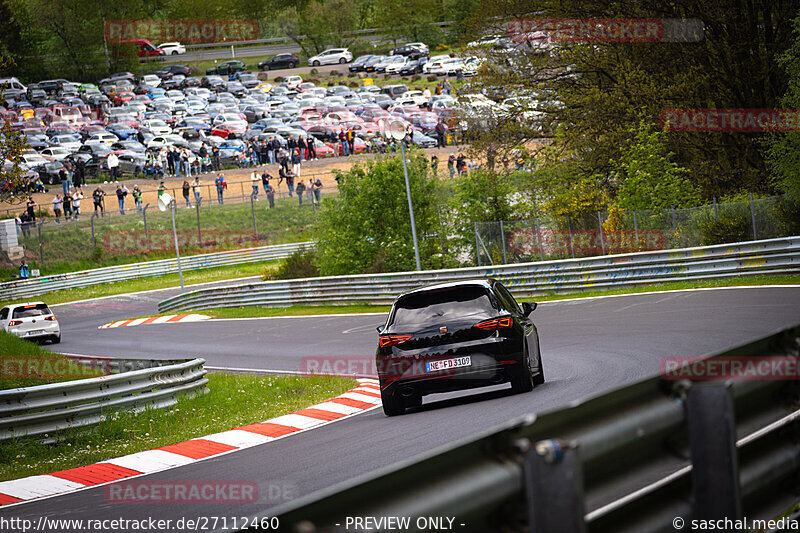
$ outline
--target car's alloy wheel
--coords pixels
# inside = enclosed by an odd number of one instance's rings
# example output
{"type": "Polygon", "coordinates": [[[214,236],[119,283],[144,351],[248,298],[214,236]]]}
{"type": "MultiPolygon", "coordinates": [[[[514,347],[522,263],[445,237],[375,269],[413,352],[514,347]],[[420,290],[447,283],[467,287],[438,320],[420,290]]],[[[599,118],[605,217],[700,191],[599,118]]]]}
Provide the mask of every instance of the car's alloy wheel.
{"type": "Polygon", "coordinates": [[[320,62],[318,61],[314,61],[312,64],[312,66],[320,66],[320,62]]]}
{"type": "Polygon", "coordinates": [[[262,68],[262,70],[267,71],[271,70],[269,65],[264,65],[262,68]]]}
{"type": "Polygon", "coordinates": [[[174,51],[170,54],[173,55],[178,55],[178,51],[174,51]]]}
{"type": "Polygon", "coordinates": [[[346,63],[346,59],[343,57],[339,59],[339,63],[341,64],[345,64],[346,63]]]}

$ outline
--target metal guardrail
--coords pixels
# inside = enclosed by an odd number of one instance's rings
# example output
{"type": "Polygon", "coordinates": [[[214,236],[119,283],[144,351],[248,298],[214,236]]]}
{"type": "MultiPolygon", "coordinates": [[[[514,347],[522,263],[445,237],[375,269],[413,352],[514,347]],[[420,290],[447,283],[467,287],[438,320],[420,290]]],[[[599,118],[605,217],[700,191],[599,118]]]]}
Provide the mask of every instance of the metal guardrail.
{"type": "Polygon", "coordinates": [[[87,426],[99,423],[111,413],[118,410],[138,412],[148,408],[165,408],[176,404],[179,396],[185,394],[203,394],[208,381],[203,359],[176,361],[123,360],[117,361],[101,358],[73,358],[79,363],[89,364],[93,368],[118,368],[123,372],[99,377],[0,391],[0,441],[18,437],[48,434],[49,439],[53,433],[67,429],[87,426]],[[140,367],[136,370],[124,371],[129,367],[140,367]]]}
{"type": "Polygon", "coordinates": [[[569,292],[658,282],[711,279],[762,274],[787,274],[800,272],[800,236],[734,244],[651,252],[647,252],[500,266],[369,275],[342,276],[248,283],[216,288],[198,289],[159,302],[159,311],[166,311],[241,306],[285,306],[303,304],[327,304],[364,303],[387,305],[400,293],[422,285],[456,280],[492,277],[499,279],[518,297],[529,297],[554,292],[569,292]]]}
{"type": "MultiPolygon", "coordinates": [[[[410,517],[410,525],[402,531],[430,530],[416,518],[453,517],[458,531],[534,531],[538,533],[650,533],[694,530],[689,520],[776,519],[797,503],[800,473],[800,380],[724,381],[675,381],[654,377],[561,409],[515,420],[479,436],[465,440],[324,491],[295,500],[272,511],[286,532],[365,530],[347,523],[347,517],[410,517]]],[[[800,327],[795,327],[713,357],[786,357],[800,364],[800,327]]]]}
{"type": "MultiPolygon", "coordinates": [[[[177,272],[176,259],[160,260],[115,266],[27,279],[0,284],[0,300],[7,301],[44,294],[51,292],[99,284],[168,274],[177,272]]],[[[192,270],[285,258],[301,248],[313,246],[313,243],[291,243],[189,256],[180,258],[182,270],[192,270]]]]}

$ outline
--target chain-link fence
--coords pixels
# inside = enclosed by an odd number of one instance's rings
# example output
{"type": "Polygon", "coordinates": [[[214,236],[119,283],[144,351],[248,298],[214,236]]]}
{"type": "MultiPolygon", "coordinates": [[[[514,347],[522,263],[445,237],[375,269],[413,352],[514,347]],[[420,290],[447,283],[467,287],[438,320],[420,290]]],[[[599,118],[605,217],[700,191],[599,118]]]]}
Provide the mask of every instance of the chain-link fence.
{"type": "Polygon", "coordinates": [[[697,208],[679,209],[600,212],[578,218],[541,216],[530,220],[475,223],[475,255],[478,265],[501,264],[549,260],[710,245],[789,236],[797,234],[800,224],[797,214],[798,199],[781,196],[730,203],[715,203],[697,208]]]}
{"type": "MultiPolygon", "coordinates": [[[[125,210],[125,215],[120,215],[116,197],[108,195],[104,213],[93,209],[91,198],[82,201],[82,213],[77,217],[43,218],[35,222],[17,227],[21,246],[36,254],[35,265],[46,269],[41,274],[171,257],[175,254],[171,210],[160,211],[153,203],[125,210]]],[[[301,203],[296,191],[290,197],[287,191],[275,193],[272,205],[262,188],[256,197],[248,183],[247,195],[238,202],[230,202],[227,193],[222,204],[218,203],[214,186],[208,192],[200,191],[200,203],[191,192],[188,206],[179,190],[175,200],[175,227],[181,253],[191,254],[311,240],[310,229],[321,201],[336,190],[321,190],[318,200],[313,192],[303,194],[301,203]]],[[[174,198],[172,190],[166,192],[174,198]]]]}

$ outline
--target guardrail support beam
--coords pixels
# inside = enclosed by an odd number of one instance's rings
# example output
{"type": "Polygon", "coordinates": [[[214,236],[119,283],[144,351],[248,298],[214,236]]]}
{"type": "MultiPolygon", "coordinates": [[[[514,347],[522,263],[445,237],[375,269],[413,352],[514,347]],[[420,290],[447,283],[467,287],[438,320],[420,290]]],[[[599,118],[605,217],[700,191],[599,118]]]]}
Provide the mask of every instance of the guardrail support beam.
{"type": "Polygon", "coordinates": [[[526,454],[523,469],[529,520],[532,533],[585,533],[584,491],[583,474],[581,462],[576,445],[570,442],[554,440],[538,441],[526,454]]]}
{"type": "Polygon", "coordinates": [[[692,467],[693,518],[707,520],[728,519],[735,520],[742,518],[740,485],[736,444],[735,422],[733,400],[726,384],[721,382],[694,384],[687,390],[686,411],[692,467]]]}

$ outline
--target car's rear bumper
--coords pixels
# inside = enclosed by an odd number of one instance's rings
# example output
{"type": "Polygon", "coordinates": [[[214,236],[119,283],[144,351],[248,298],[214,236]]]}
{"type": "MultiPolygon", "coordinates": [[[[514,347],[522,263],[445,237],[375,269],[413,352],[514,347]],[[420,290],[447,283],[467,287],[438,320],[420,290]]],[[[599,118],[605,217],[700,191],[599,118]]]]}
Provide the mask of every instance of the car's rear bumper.
{"type": "Polygon", "coordinates": [[[52,325],[41,328],[33,329],[25,331],[18,328],[8,328],[7,332],[20,338],[35,339],[41,338],[60,337],[60,326],[56,324],[57,325],[52,325]]]}

